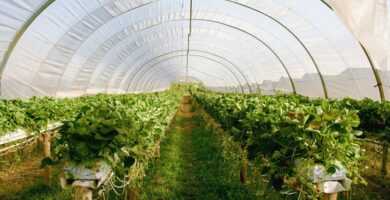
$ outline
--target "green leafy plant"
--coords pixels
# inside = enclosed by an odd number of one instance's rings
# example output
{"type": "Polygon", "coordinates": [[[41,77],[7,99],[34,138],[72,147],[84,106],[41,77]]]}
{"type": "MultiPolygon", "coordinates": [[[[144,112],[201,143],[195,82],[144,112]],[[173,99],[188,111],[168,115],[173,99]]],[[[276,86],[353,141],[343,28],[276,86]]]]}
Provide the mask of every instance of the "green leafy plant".
{"type": "MultiPolygon", "coordinates": [[[[68,121],[64,121],[59,133],[59,138],[53,146],[53,158],[46,158],[42,160],[41,167],[48,165],[64,162],[70,162],[78,164],[88,168],[97,170],[100,164],[104,163],[108,164],[115,173],[120,176],[129,173],[129,169],[137,163],[138,171],[143,171],[149,160],[155,156],[156,147],[164,136],[165,130],[172,118],[175,110],[178,106],[182,95],[184,93],[183,89],[179,88],[159,93],[141,94],[109,95],[97,95],[92,99],[88,98],[84,99],[85,103],[79,110],[78,114],[68,121]]],[[[142,174],[136,173],[131,179],[142,178],[142,174]]]]}
{"type": "Polygon", "coordinates": [[[309,176],[303,176],[297,170],[296,163],[300,161],[305,164],[299,166],[307,171],[315,164],[322,164],[330,174],[336,170],[336,162],[340,161],[347,168],[348,176],[353,178],[356,183],[365,181],[360,177],[358,165],[361,158],[359,144],[354,138],[362,133],[356,129],[360,123],[358,111],[348,109],[333,101],[323,100],[317,100],[313,102],[306,97],[291,95],[264,96],[256,95],[222,94],[193,90],[192,94],[197,102],[215,119],[219,121],[224,129],[229,132],[242,147],[248,151],[248,158],[253,161],[260,161],[259,171],[270,178],[270,182],[276,190],[291,190],[313,198],[319,195],[309,176]]]}

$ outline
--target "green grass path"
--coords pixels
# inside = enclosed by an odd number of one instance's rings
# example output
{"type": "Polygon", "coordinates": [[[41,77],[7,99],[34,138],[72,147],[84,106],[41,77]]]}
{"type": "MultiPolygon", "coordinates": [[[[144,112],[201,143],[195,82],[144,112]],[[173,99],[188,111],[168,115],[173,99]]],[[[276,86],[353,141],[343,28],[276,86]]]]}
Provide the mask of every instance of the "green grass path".
{"type": "Polygon", "coordinates": [[[161,156],[147,172],[146,176],[140,187],[140,199],[205,199],[209,200],[216,199],[256,199],[253,192],[247,191],[247,188],[241,185],[239,179],[239,173],[234,172],[230,163],[225,162],[222,157],[219,137],[204,128],[195,116],[195,120],[190,118],[181,123],[168,133],[168,138],[162,142],[161,149],[161,156]]]}

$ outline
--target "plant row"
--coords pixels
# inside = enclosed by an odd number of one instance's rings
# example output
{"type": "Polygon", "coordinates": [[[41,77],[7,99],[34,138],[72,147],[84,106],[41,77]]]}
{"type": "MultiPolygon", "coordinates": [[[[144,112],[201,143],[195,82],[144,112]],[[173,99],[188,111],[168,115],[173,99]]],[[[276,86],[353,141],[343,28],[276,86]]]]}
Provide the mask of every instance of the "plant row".
{"type": "MultiPolygon", "coordinates": [[[[104,102],[109,99],[114,97],[119,99],[120,98],[124,99],[133,97],[135,95],[129,94],[117,95],[99,94],[98,95],[88,96],[83,96],[75,98],[65,98],[59,99],[51,97],[42,97],[44,98],[33,97],[27,100],[15,99],[10,100],[0,99],[0,136],[16,130],[17,129],[22,129],[28,132],[38,132],[47,128],[48,125],[57,122],[68,121],[75,118],[78,114],[83,106],[96,104],[100,102],[104,102]]],[[[184,91],[180,86],[174,85],[173,88],[179,91],[184,91]]]]}
{"type": "Polygon", "coordinates": [[[71,99],[56,99],[49,97],[40,98],[34,97],[26,101],[18,99],[10,100],[0,100],[0,136],[16,130],[17,129],[22,129],[28,132],[38,132],[41,130],[46,128],[49,124],[74,118],[81,106],[88,102],[99,98],[100,95],[90,97],[83,97],[71,99]]]}
{"type": "Polygon", "coordinates": [[[360,123],[358,129],[364,132],[360,137],[374,139],[380,141],[385,141],[390,142],[390,102],[387,101],[381,102],[366,98],[362,100],[358,100],[349,98],[345,98],[341,100],[333,99],[328,99],[326,100],[321,98],[315,99],[310,99],[307,97],[299,95],[294,95],[284,94],[282,95],[277,95],[278,98],[286,98],[294,101],[297,103],[308,105],[321,105],[325,101],[333,106],[341,109],[345,108],[358,111],[358,115],[360,119],[360,123]]]}
{"type": "MultiPolygon", "coordinates": [[[[127,174],[129,167],[138,162],[137,168],[145,167],[148,160],[153,157],[166,128],[170,122],[184,92],[184,88],[178,85],[173,85],[170,90],[158,93],[132,94],[113,95],[101,94],[68,99],[57,99],[49,97],[41,98],[34,97],[26,101],[18,100],[0,100],[0,135],[22,128],[28,132],[40,131],[52,123],[59,122],[63,124],[60,128],[57,140],[52,144],[52,158],[46,158],[42,160],[41,167],[61,163],[66,165],[70,163],[97,170],[102,163],[106,164],[117,174],[127,174]]],[[[137,171],[142,172],[142,168],[137,171]]]]}
{"type": "Polygon", "coordinates": [[[181,89],[179,91],[175,88],[161,93],[141,94],[131,94],[111,96],[107,95],[99,95],[99,98],[89,102],[82,106],[75,117],[67,121],[63,121],[63,125],[59,131],[59,137],[53,146],[54,158],[45,158],[42,162],[42,166],[49,164],[56,164],[61,162],[81,164],[84,167],[97,170],[102,163],[109,165],[116,174],[128,174],[127,170],[137,162],[141,164],[146,163],[150,158],[154,157],[156,149],[164,135],[165,130],[172,119],[175,110],[178,106],[183,93],[181,89]]]}
{"type": "Polygon", "coordinates": [[[359,110],[358,114],[361,121],[359,128],[364,131],[363,137],[374,139],[380,141],[385,141],[390,142],[390,102],[387,101],[383,102],[374,101],[374,100],[366,98],[362,100],[356,100],[347,98],[342,100],[339,102],[340,106],[348,108],[353,109],[359,110]]]}
{"type": "Polygon", "coordinates": [[[359,173],[358,163],[361,159],[359,143],[354,138],[362,132],[355,130],[361,124],[357,111],[344,108],[338,105],[334,106],[331,102],[325,100],[316,104],[304,103],[309,100],[304,97],[291,95],[268,96],[233,94],[220,94],[192,89],[191,93],[199,105],[212,117],[220,122],[223,129],[232,135],[248,153],[248,159],[253,162],[259,163],[259,171],[270,178],[270,182],[275,189],[287,193],[315,198],[321,194],[314,182],[321,182],[313,177],[312,170],[313,166],[318,165],[324,166],[328,175],[345,168],[348,177],[353,178],[354,182],[364,182],[359,173]]]}

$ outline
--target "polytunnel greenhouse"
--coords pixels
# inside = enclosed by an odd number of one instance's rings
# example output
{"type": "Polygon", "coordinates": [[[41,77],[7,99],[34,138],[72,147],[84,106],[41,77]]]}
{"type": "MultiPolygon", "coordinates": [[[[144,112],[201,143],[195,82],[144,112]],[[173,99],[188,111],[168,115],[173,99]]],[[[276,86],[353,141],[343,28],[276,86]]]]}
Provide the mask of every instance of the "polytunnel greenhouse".
{"type": "Polygon", "coordinates": [[[261,199],[384,200],[390,197],[389,161],[388,156],[390,136],[390,0],[0,0],[0,199],[73,199],[80,200],[103,199],[229,199],[238,200],[261,199]]]}

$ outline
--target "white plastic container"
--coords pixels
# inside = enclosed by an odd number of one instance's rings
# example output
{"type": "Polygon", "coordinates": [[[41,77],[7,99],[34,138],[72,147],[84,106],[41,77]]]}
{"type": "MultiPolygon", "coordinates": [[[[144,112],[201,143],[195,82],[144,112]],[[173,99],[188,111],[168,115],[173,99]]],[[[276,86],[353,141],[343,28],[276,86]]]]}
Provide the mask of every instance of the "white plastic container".
{"type": "Polygon", "coordinates": [[[98,188],[102,184],[110,177],[112,176],[112,172],[111,168],[108,164],[104,163],[98,163],[98,169],[94,170],[87,168],[81,164],[77,164],[73,162],[69,162],[65,164],[64,169],[67,175],[65,177],[61,177],[61,183],[62,187],[72,186],[76,186],[92,188],[98,188]]]}

